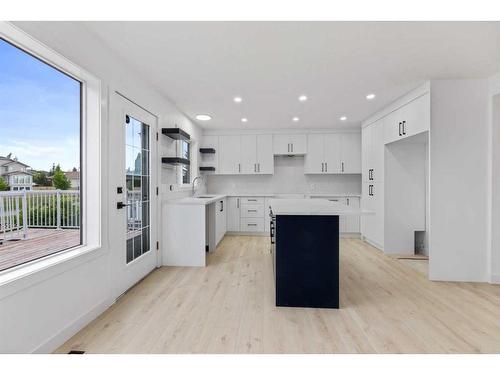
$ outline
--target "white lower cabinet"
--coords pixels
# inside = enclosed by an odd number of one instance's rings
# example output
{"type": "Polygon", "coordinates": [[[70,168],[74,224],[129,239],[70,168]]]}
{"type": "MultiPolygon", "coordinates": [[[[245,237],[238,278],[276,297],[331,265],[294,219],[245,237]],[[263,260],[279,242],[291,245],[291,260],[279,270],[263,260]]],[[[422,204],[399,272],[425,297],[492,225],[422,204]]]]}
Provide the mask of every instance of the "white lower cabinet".
{"type": "Polygon", "coordinates": [[[226,213],[227,209],[226,204],[226,198],[219,200],[215,203],[215,219],[216,223],[215,227],[216,239],[216,245],[221,241],[225,234],[227,229],[227,217],[226,213]]]}
{"type": "Polygon", "coordinates": [[[230,232],[269,232],[269,208],[265,206],[269,198],[259,197],[228,197],[227,222],[227,230],[230,232]]]}
{"type": "MultiPolygon", "coordinates": [[[[359,234],[361,229],[360,228],[360,221],[359,216],[340,216],[339,221],[339,229],[340,233],[348,233],[359,234]]],[[[360,198],[356,196],[341,197],[339,196],[332,196],[330,197],[317,197],[317,199],[326,199],[330,201],[336,202],[353,207],[360,208],[360,198]]]]}
{"type": "Polygon", "coordinates": [[[264,232],[264,223],[263,218],[241,218],[240,227],[240,231],[243,232],[264,232]]]}
{"type": "Polygon", "coordinates": [[[239,197],[227,197],[227,214],[226,219],[227,227],[227,231],[232,232],[238,232],[240,229],[240,213],[241,201],[239,197]]]}

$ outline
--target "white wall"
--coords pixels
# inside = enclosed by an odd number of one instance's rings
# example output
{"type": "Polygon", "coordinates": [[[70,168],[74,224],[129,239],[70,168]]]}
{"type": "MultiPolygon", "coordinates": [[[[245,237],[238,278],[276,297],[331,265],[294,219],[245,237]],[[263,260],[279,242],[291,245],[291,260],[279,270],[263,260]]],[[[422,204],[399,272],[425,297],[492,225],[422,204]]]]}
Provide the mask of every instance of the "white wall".
{"type": "Polygon", "coordinates": [[[489,205],[489,156],[488,79],[483,79],[460,80],[437,80],[431,82],[431,124],[430,147],[430,226],[431,260],[429,271],[429,278],[435,280],[466,281],[488,281],[489,277],[488,263],[489,205]]]}
{"type": "MultiPolygon", "coordinates": [[[[108,167],[107,162],[107,155],[113,151],[108,145],[107,131],[108,125],[108,92],[118,91],[159,117],[160,127],[177,125],[191,134],[194,139],[199,139],[202,131],[177,110],[174,105],[140,78],[140,74],[128,68],[121,57],[116,55],[80,24],[73,22],[18,22],[17,26],[102,80],[103,87],[102,110],[103,174],[102,185],[102,248],[92,253],[70,261],[61,263],[28,276],[16,282],[15,288],[12,284],[0,285],[0,352],[51,352],[80,329],[112,303],[110,299],[110,287],[109,240],[107,236],[108,217],[107,212],[108,183],[106,179],[108,167]]],[[[175,177],[170,176],[168,171],[162,169],[161,181],[166,186],[175,182],[175,177]]],[[[160,155],[169,153],[167,141],[162,140],[160,155]]],[[[164,193],[165,198],[190,193],[164,193]]]]}
{"type": "Polygon", "coordinates": [[[500,283],[500,73],[490,78],[490,97],[491,119],[491,208],[490,212],[491,218],[491,250],[490,259],[491,281],[496,283],[500,283]]]}
{"type": "Polygon", "coordinates": [[[209,193],[234,194],[254,194],[258,193],[265,194],[269,193],[282,194],[346,194],[361,195],[361,175],[304,175],[304,157],[295,156],[295,157],[280,156],[274,158],[275,164],[275,168],[274,175],[210,175],[207,179],[207,189],[209,193]]]}

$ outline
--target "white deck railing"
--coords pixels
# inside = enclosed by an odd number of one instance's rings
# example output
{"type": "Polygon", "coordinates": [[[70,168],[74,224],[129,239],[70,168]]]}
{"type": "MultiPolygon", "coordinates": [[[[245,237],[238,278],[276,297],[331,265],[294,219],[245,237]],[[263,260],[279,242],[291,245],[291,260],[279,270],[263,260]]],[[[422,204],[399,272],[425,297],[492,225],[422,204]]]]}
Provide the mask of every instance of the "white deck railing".
{"type": "Polygon", "coordinates": [[[25,239],[27,235],[27,228],[80,228],[80,191],[58,190],[33,190],[31,191],[18,191],[0,192],[0,240],[15,239],[25,239]]]}

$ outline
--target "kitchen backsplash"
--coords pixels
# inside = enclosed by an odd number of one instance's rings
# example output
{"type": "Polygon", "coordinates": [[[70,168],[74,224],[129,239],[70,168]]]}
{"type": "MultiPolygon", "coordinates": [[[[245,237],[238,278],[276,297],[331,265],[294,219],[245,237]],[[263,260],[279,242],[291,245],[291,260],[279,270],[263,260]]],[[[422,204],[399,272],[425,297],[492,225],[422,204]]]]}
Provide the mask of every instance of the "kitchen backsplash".
{"type": "Polygon", "coordinates": [[[304,175],[304,157],[288,157],[275,157],[275,168],[274,175],[211,175],[205,177],[208,193],[235,194],[269,193],[282,194],[361,194],[361,175],[304,175]]]}

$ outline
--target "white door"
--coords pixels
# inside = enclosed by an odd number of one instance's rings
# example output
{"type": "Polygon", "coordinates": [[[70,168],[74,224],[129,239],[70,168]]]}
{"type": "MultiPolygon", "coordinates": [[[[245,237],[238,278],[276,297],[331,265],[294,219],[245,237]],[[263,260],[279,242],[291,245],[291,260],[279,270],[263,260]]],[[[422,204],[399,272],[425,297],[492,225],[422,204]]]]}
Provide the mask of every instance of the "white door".
{"type": "Polygon", "coordinates": [[[304,134],[293,134],[289,136],[291,147],[291,153],[300,155],[301,154],[306,154],[307,146],[307,142],[306,135],[304,134]]]}
{"type": "Polygon", "coordinates": [[[283,155],[290,154],[291,150],[290,135],[279,134],[275,134],[273,137],[273,150],[274,154],[279,155],[283,155]]]}
{"type": "Polygon", "coordinates": [[[324,146],[325,172],[330,174],[335,173],[341,173],[341,134],[328,134],[324,136],[324,146]]]}
{"type": "Polygon", "coordinates": [[[342,134],[341,139],[342,157],[341,172],[349,174],[356,174],[361,173],[361,137],[359,133],[345,133],[347,134],[342,134]]]}
{"type": "Polygon", "coordinates": [[[156,136],[157,132],[157,118],[115,92],[112,97],[110,112],[112,117],[109,132],[109,165],[108,169],[109,183],[109,241],[111,248],[111,269],[112,285],[115,299],[153,270],[159,263],[157,249],[158,201],[156,193],[157,179],[159,167],[156,136]]]}
{"type": "Polygon", "coordinates": [[[430,106],[429,93],[416,99],[405,106],[403,111],[404,115],[405,126],[404,128],[405,132],[405,136],[410,136],[418,134],[423,132],[429,130],[430,114],[430,106]]]}
{"type": "Polygon", "coordinates": [[[257,161],[256,154],[257,150],[256,141],[256,135],[241,135],[240,151],[241,173],[244,174],[257,174],[257,161]]]}
{"type": "Polygon", "coordinates": [[[257,173],[262,174],[274,174],[274,165],[273,144],[273,140],[272,135],[257,135],[257,173]]]}
{"type": "Polygon", "coordinates": [[[220,136],[219,139],[219,169],[221,174],[239,174],[241,170],[240,157],[240,135],[230,135],[228,136],[220,136]]]}
{"type": "Polygon", "coordinates": [[[308,140],[307,147],[308,152],[305,156],[305,174],[320,174],[325,172],[324,144],[325,134],[309,134],[307,137],[308,140]]]}

